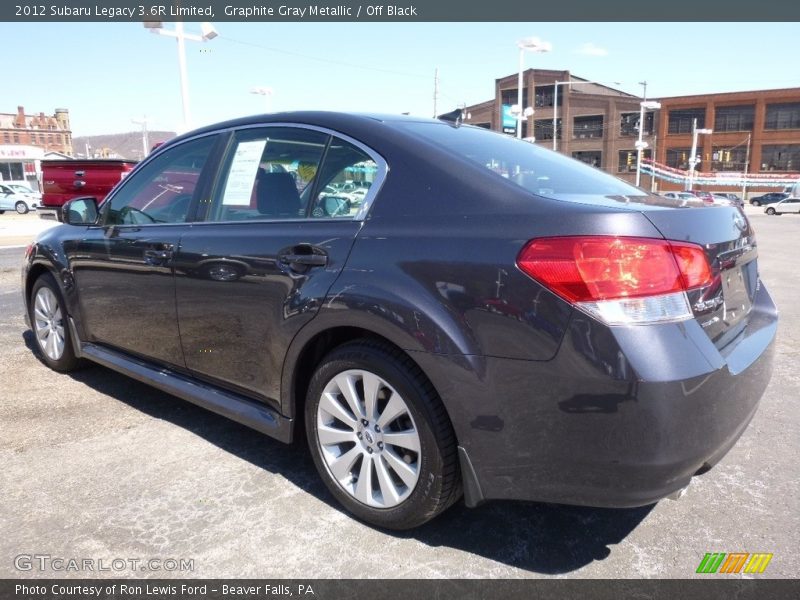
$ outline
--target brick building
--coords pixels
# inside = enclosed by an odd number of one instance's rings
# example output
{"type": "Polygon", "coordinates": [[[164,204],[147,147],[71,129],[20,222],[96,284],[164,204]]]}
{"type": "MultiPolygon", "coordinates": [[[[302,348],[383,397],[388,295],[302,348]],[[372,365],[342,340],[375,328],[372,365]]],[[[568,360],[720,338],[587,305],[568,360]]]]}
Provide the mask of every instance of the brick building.
{"type": "Polygon", "coordinates": [[[73,156],[72,143],[72,132],[70,126],[69,113],[67,109],[57,108],[53,115],[46,115],[42,112],[34,115],[25,114],[24,108],[19,106],[16,113],[0,113],[0,145],[24,145],[41,148],[45,152],[58,152],[69,156],[73,156]]]}
{"type": "MultiPolygon", "coordinates": [[[[697,119],[697,129],[711,129],[712,133],[698,135],[697,171],[715,174],[716,183],[696,186],[700,189],[735,192],[743,189],[739,173],[800,174],[800,88],[783,89],[697,95],[660,98],[661,110],[645,111],[643,138],[650,147],[642,153],[644,158],[650,158],[652,152],[656,162],[683,171],[688,170],[692,144],[693,122],[697,119]]],[[[557,116],[556,150],[632,182],[635,178],[636,160],[635,143],[638,137],[641,98],[573,75],[568,71],[527,69],[523,74],[523,108],[531,106],[536,112],[522,122],[522,137],[553,148],[553,114],[557,116]],[[558,107],[553,106],[558,87],[558,107]]],[[[495,80],[495,99],[467,107],[468,123],[514,135],[517,121],[510,108],[517,103],[517,73],[495,80]]],[[[661,191],[683,189],[685,184],[680,178],[652,180],[647,174],[642,181],[643,187],[661,191]]],[[[768,186],[748,185],[747,192],[770,191],[768,186]]]]}
{"type": "Polygon", "coordinates": [[[39,189],[40,169],[40,161],[49,154],[73,157],[71,132],[68,109],[56,109],[53,115],[46,115],[41,112],[35,115],[26,115],[23,107],[19,106],[16,113],[0,113],[0,181],[13,181],[25,183],[34,189],[39,189]]]}
{"type": "MultiPolygon", "coordinates": [[[[661,118],[658,124],[658,139],[664,142],[656,149],[656,161],[678,169],[687,170],[691,151],[693,121],[697,120],[697,128],[711,129],[712,133],[698,135],[697,156],[700,160],[696,170],[732,175],[738,173],[800,173],[800,88],[709,94],[662,98],[661,118]]],[[[665,183],[659,187],[665,190],[682,188],[680,183],[665,183]]],[[[763,191],[767,188],[753,187],[751,191],[763,191]]]]}

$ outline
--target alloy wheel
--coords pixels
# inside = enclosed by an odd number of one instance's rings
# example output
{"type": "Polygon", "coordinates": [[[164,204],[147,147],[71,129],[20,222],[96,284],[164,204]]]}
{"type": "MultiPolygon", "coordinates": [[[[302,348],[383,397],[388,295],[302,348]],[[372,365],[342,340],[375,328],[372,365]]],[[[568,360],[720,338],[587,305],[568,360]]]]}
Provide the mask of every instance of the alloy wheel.
{"type": "Polygon", "coordinates": [[[47,287],[42,287],[37,291],[34,301],[34,313],[33,317],[35,334],[40,348],[51,360],[57,361],[63,356],[65,345],[65,336],[62,312],[57,298],[51,289],[47,287]]]}
{"type": "Polygon", "coordinates": [[[372,372],[352,369],[339,373],[326,384],[317,407],[316,422],[317,445],[328,471],[341,488],[360,503],[375,508],[392,508],[402,503],[414,490],[419,479],[421,450],[420,436],[408,406],[399,393],[386,381],[372,372]]]}

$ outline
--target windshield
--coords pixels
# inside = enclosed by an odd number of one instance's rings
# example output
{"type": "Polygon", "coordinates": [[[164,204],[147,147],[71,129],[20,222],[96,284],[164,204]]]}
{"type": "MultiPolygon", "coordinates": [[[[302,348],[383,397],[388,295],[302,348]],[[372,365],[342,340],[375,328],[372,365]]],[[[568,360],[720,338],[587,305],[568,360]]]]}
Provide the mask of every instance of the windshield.
{"type": "Polygon", "coordinates": [[[416,134],[499,175],[537,195],[564,200],[576,200],[585,197],[612,196],[617,197],[646,196],[645,192],[637,188],[588,165],[555,152],[538,147],[534,144],[483,129],[466,126],[456,128],[435,123],[405,122],[404,126],[416,134]]]}
{"type": "Polygon", "coordinates": [[[33,192],[31,189],[26,186],[17,184],[10,184],[8,187],[12,188],[15,192],[19,193],[28,194],[32,194],[33,192]]]}

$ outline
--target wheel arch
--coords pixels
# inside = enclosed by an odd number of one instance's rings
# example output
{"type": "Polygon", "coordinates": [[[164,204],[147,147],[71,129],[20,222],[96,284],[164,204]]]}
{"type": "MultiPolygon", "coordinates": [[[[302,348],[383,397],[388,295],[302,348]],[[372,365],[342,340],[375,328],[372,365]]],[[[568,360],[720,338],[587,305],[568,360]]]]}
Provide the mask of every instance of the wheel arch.
{"type": "MultiPolygon", "coordinates": [[[[59,288],[61,288],[61,284],[55,270],[50,266],[41,262],[37,262],[30,267],[26,275],[24,293],[25,305],[26,311],[30,302],[31,294],[35,282],[44,274],[48,274],[52,276],[59,288]]],[[[64,293],[63,288],[60,290],[63,297],[64,293]]]]}
{"type": "MultiPolygon", "coordinates": [[[[437,395],[442,398],[435,380],[415,356],[418,353],[405,348],[402,337],[396,333],[358,323],[343,323],[339,317],[336,323],[323,319],[319,322],[315,319],[295,337],[286,355],[281,376],[281,413],[295,421],[293,436],[303,437],[303,414],[309,382],[316,368],[327,354],[337,347],[355,340],[370,340],[382,343],[400,352],[410,360],[430,383],[437,395]]],[[[452,419],[448,412],[448,418],[452,419]]]]}

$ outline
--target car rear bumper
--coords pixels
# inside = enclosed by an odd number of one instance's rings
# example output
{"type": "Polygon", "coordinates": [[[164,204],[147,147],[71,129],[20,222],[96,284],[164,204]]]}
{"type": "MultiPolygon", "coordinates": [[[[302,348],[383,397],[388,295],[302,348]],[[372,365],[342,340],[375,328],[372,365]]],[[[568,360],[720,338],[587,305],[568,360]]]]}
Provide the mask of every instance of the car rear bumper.
{"type": "MultiPolygon", "coordinates": [[[[709,469],[731,449],[751,420],[770,379],[778,313],[764,286],[758,290],[746,332],[719,351],[695,321],[639,328],[607,328],[577,313],[555,359],[544,362],[468,357],[458,366],[449,358],[448,379],[435,382],[451,415],[459,442],[468,505],[491,499],[519,499],[594,506],[625,507],[646,505],[663,498],[688,485],[692,477],[709,469]]],[[[443,357],[436,357],[440,369],[443,357]]]]}

